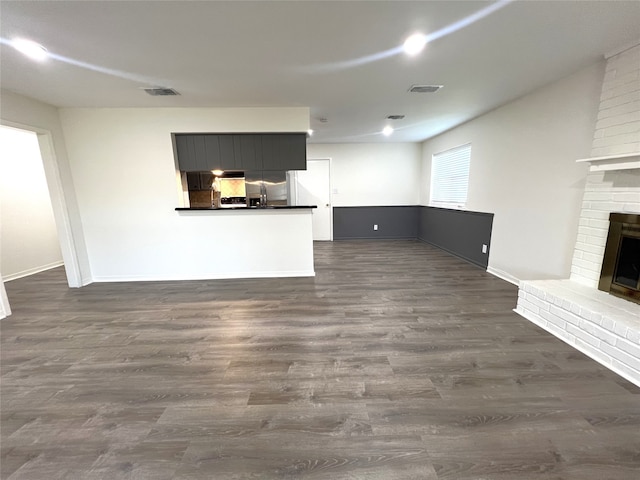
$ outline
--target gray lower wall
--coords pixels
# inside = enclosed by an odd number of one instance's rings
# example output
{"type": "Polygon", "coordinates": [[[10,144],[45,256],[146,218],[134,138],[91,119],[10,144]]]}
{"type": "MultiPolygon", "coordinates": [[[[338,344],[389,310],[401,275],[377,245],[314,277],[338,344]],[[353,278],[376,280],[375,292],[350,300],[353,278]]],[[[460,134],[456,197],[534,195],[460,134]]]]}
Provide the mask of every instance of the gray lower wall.
{"type": "Polygon", "coordinates": [[[429,243],[486,269],[488,264],[493,218],[493,214],[487,213],[463,211],[424,206],[420,207],[418,238],[423,241],[429,243]],[[482,253],[482,244],[487,245],[487,253],[482,253]]]}
{"type": "Polygon", "coordinates": [[[417,238],[418,234],[419,214],[419,206],[377,206],[373,207],[333,207],[333,234],[334,240],[356,239],[394,239],[417,238]],[[374,224],[379,226],[377,231],[373,229],[374,224]]]}
{"type": "Polygon", "coordinates": [[[369,206],[365,207],[333,207],[333,231],[334,240],[360,239],[398,239],[415,238],[435,246],[485,269],[488,265],[493,218],[493,214],[455,210],[434,207],[416,206],[369,206]],[[487,253],[482,253],[482,244],[487,245],[487,253]],[[374,224],[379,226],[377,231],[373,229],[374,224]]]}

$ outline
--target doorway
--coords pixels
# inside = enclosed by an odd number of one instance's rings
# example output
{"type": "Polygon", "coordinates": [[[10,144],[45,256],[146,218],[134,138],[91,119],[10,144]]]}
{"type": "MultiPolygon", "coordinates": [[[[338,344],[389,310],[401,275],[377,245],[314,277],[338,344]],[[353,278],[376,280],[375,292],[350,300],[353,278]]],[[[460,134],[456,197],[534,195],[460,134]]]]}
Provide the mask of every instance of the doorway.
{"type": "Polygon", "coordinates": [[[63,264],[57,230],[52,205],[37,137],[34,132],[1,126],[0,133],[0,221],[2,228],[0,255],[0,272],[4,281],[25,277],[63,264]]]}
{"type": "Polygon", "coordinates": [[[330,159],[314,159],[312,160],[307,160],[307,170],[296,171],[296,204],[301,205],[315,205],[318,207],[312,211],[312,218],[313,240],[322,241],[331,241],[333,237],[332,224],[331,185],[330,169],[331,163],[330,159]]]}
{"type": "MultiPolygon", "coordinates": [[[[76,248],[71,229],[68,210],[59,171],[51,133],[43,129],[15,123],[2,121],[0,129],[30,136],[29,149],[33,149],[34,163],[29,173],[14,171],[20,167],[16,162],[16,157],[24,147],[19,147],[17,152],[8,151],[7,142],[2,141],[2,159],[8,163],[2,166],[2,174],[4,178],[19,185],[18,189],[12,188],[7,198],[2,202],[5,210],[18,202],[31,202],[37,196],[41,205],[47,204],[49,213],[54,218],[45,220],[39,210],[28,219],[37,231],[21,232],[26,236],[40,235],[47,236],[49,241],[45,249],[37,247],[35,256],[31,260],[33,264],[31,267],[19,268],[8,277],[15,278],[64,264],[69,287],[80,287],[90,282],[83,282],[77,258],[76,248]],[[41,228],[48,224],[47,232],[43,234],[41,228]]],[[[0,319],[10,315],[11,311],[4,284],[4,278],[0,278],[0,319]]],[[[26,219],[18,217],[13,226],[26,219]]],[[[9,233],[5,222],[3,235],[9,233]]],[[[3,195],[9,190],[3,187],[3,195]]],[[[5,275],[4,266],[0,272],[5,275]]],[[[16,270],[15,266],[11,269],[16,270]]]]}

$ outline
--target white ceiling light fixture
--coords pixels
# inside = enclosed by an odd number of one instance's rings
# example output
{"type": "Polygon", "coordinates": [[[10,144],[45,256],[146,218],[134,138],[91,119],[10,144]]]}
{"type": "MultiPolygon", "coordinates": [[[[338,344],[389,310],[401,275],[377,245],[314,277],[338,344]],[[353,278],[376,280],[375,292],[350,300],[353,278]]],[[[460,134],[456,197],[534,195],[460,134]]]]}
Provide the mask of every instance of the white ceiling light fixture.
{"type": "Polygon", "coordinates": [[[307,134],[309,135],[307,136],[312,136],[314,132],[313,129],[308,129],[307,134]]]}
{"type": "Polygon", "coordinates": [[[389,125],[388,125],[383,128],[382,133],[383,135],[388,137],[389,136],[393,133],[394,129],[389,125]]]}
{"type": "Polygon", "coordinates": [[[406,39],[403,45],[403,50],[406,54],[410,56],[414,56],[421,52],[424,48],[427,42],[427,37],[423,34],[419,33],[415,33],[406,39]]]}
{"type": "Polygon", "coordinates": [[[11,40],[11,44],[14,48],[33,60],[42,61],[46,59],[49,56],[47,50],[41,45],[33,41],[19,38],[11,40]]]}

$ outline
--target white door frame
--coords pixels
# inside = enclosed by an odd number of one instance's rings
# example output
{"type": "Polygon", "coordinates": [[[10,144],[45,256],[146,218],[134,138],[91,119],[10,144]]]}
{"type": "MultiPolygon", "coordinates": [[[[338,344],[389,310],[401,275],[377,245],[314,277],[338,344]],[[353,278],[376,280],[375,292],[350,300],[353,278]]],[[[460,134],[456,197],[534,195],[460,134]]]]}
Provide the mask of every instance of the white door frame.
{"type": "MultiPolygon", "coordinates": [[[[329,166],[329,206],[330,210],[329,215],[330,219],[329,223],[330,239],[329,241],[333,241],[333,208],[332,185],[332,178],[331,174],[332,170],[332,158],[328,157],[326,158],[308,158],[307,161],[327,161],[329,166]]],[[[296,174],[295,197],[295,203],[299,204],[298,198],[297,179],[297,171],[296,174]]],[[[319,209],[322,206],[318,206],[319,209]]]]}
{"type": "MultiPolygon", "coordinates": [[[[53,210],[61,251],[69,287],[75,288],[84,286],[80,270],[77,251],[71,227],[70,217],[62,183],[54,147],[53,138],[50,131],[40,128],[8,121],[0,120],[0,125],[30,131],[36,133],[38,141],[53,210]]],[[[11,312],[3,281],[2,286],[0,290],[0,318],[10,315],[11,312]]]]}

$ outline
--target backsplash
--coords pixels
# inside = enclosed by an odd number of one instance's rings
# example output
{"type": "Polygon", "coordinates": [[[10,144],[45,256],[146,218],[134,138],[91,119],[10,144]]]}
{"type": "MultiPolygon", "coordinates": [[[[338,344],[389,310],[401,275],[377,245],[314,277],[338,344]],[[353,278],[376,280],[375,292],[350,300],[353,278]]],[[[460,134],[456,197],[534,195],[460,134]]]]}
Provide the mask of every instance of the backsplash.
{"type": "Polygon", "coordinates": [[[246,197],[245,178],[220,178],[216,180],[221,197],[246,197]]]}

